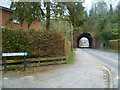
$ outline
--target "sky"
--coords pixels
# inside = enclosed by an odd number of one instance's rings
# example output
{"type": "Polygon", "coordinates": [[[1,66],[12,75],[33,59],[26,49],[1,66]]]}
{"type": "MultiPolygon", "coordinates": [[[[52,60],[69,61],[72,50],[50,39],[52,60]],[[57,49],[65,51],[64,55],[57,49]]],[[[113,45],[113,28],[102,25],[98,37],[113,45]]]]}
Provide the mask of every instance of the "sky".
{"type": "MultiPolygon", "coordinates": [[[[119,0],[85,0],[85,3],[84,1],[83,5],[85,8],[85,10],[89,11],[91,9],[92,5],[93,4],[98,1],[104,1],[109,2],[107,4],[113,3],[111,4],[113,4],[113,8],[114,7],[118,4],[119,0]]],[[[9,0],[0,0],[0,6],[8,7],[9,9],[10,4],[9,0]]]]}
{"type": "Polygon", "coordinates": [[[103,1],[107,2],[107,5],[112,4],[113,6],[113,8],[117,6],[119,1],[120,4],[120,1],[118,0],[85,0],[85,3],[82,5],[84,6],[86,10],[90,10],[92,6],[93,3],[94,5],[94,3],[99,1],[103,1]]]}
{"type": "Polygon", "coordinates": [[[10,4],[8,0],[0,0],[0,6],[7,7],[9,8],[10,4]]]}
{"type": "Polygon", "coordinates": [[[85,0],[85,3],[83,3],[83,7],[84,6],[86,10],[90,10],[92,6],[92,0],[85,0]]]}

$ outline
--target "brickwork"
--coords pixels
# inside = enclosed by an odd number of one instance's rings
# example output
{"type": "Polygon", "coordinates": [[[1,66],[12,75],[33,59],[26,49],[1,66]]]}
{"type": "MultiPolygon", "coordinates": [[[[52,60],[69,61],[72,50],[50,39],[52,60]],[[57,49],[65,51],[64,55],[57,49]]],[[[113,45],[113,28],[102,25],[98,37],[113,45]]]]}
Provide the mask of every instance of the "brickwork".
{"type": "MultiPolygon", "coordinates": [[[[6,22],[10,16],[12,16],[13,13],[11,13],[13,12],[6,9],[2,8],[4,9],[0,8],[0,26],[7,26],[9,28],[16,28],[20,27],[20,24],[19,23],[15,23],[11,21],[10,24],[6,25],[6,22]]],[[[40,30],[41,26],[39,25],[41,24],[39,20],[38,21],[34,21],[31,25],[30,28],[33,28],[37,30],[40,30]]],[[[27,22],[24,22],[23,25],[23,29],[28,29],[28,25],[27,22]]]]}
{"type": "Polygon", "coordinates": [[[79,39],[83,36],[85,36],[82,34],[86,33],[86,36],[85,37],[89,40],[90,44],[89,42],[91,48],[96,48],[96,41],[94,37],[93,35],[92,37],[92,33],[89,32],[77,31],[75,33],[74,31],[73,38],[73,47],[76,48],[78,47],[79,39]],[[88,37],[87,35],[88,33],[88,37]],[[90,35],[90,36],[89,37],[89,35],[90,35]]]}

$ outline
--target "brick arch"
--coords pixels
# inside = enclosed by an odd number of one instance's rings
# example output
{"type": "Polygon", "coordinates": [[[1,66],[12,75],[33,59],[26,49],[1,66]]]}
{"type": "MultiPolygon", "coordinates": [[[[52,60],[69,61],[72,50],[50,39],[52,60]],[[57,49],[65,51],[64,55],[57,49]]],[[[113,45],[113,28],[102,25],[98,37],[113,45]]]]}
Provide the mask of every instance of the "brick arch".
{"type": "Polygon", "coordinates": [[[79,41],[82,37],[86,37],[89,41],[89,47],[92,48],[96,48],[96,41],[94,37],[91,32],[87,32],[77,31],[73,33],[73,48],[78,48],[79,46],[79,41]]]}

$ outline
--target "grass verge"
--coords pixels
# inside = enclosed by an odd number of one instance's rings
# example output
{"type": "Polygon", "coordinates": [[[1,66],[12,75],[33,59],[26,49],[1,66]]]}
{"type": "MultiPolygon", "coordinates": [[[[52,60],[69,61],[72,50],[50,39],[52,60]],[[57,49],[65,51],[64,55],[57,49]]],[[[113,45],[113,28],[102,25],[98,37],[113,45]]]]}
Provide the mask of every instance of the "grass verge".
{"type": "Polygon", "coordinates": [[[69,64],[73,64],[74,63],[74,59],[75,53],[74,52],[70,52],[67,62],[69,64]]]}
{"type": "Polygon", "coordinates": [[[76,48],[74,48],[73,51],[76,51],[76,48]]]}
{"type": "Polygon", "coordinates": [[[109,49],[103,48],[99,48],[99,50],[101,50],[111,52],[116,53],[120,53],[120,51],[119,50],[109,49]]]}

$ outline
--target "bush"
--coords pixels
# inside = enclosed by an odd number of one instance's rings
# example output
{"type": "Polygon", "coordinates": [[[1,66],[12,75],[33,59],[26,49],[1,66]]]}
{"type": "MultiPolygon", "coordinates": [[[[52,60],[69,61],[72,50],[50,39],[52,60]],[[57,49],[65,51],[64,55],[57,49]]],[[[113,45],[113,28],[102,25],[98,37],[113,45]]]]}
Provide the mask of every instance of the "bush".
{"type": "Polygon", "coordinates": [[[6,29],[8,30],[3,29],[5,30],[2,30],[2,52],[6,53],[10,52],[8,53],[19,52],[28,52],[28,57],[52,57],[65,56],[65,39],[63,34],[59,32],[54,32],[56,31],[52,32],[38,31],[32,31],[32,32],[28,30],[24,31],[18,30],[20,31],[16,30],[17,31],[10,30],[6,29]]]}
{"type": "Polygon", "coordinates": [[[79,27],[77,27],[72,30],[74,31],[80,31],[82,29],[79,27]]]}
{"type": "Polygon", "coordinates": [[[120,39],[115,39],[117,40],[109,40],[110,47],[113,49],[120,49],[120,39]]]}
{"type": "Polygon", "coordinates": [[[2,49],[3,47],[2,51],[5,52],[21,52],[30,51],[28,50],[27,50],[29,46],[30,40],[30,38],[26,37],[25,33],[24,33],[21,31],[6,30],[2,30],[2,49]]]}
{"type": "Polygon", "coordinates": [[[35,29],[31,28],[27,30],[30,32],[35,32],[35,29]]]}

